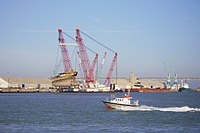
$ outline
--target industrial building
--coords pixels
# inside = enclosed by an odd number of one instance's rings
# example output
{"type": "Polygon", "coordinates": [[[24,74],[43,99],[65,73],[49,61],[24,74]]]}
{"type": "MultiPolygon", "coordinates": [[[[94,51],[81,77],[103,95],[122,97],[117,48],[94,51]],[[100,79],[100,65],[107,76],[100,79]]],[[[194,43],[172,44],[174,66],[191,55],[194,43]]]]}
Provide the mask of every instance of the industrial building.
{"type": "Polygon", "coordinates": [[[50,79],[46,78],[29,78],[13,77],[0,77],[0,88],[19,88],[30,89],[34,88],[41,89],[46,89],[51,88],[53,87],[51,82],[50,79]]]}
{"type": "MultiPolygon", "coordinates": [[[[138,88],[164,88],[164,85],[162,81],[158,80],[143,79],[139,79],[135,76],[133,72],[132,71],[129,78],[121,79],[117,79],[117,86],[123,89],[124,88],[135,88],[133,87],[138,88]]],[[[116,85],[116,80],[114,79],[113,78],[112,83],[115,83],[116,85]]]]}

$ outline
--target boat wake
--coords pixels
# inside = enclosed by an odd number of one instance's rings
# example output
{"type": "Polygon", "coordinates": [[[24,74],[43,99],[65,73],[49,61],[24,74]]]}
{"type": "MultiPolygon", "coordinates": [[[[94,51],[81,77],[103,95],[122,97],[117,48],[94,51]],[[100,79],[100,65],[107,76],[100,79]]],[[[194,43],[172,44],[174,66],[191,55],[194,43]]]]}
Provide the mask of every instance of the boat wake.
{"type": "Polygon", "coordinates": [[[156,111],[171,112],[200,112],[200,108],[191,108],[187,106],[179,107],[164,107],[166,108],[159,107],[155,107],[142,105],[138,107],[123,107],[117,108],[117,109],[125,111],[156,111]]]}

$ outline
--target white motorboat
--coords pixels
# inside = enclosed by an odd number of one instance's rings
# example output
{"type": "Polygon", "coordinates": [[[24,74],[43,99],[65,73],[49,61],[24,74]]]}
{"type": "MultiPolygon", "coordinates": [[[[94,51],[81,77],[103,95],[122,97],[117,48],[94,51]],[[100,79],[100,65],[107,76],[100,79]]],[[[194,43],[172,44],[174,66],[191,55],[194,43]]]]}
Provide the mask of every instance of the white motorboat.
{"type": "Polygon", "coordinates": [[[102,100],[102,101],[106,106],[106,108],[113,109],[118,109],[124,107],[136,107],[140,106],[139,103],[139,101],[137,100],[132,101],[132,97],[130,95],[130,91],[129,93],[124,95],[124,97],[120,98],[114,98],[116,97],[112,95],[111,98],[112,99],[102,100]]]}

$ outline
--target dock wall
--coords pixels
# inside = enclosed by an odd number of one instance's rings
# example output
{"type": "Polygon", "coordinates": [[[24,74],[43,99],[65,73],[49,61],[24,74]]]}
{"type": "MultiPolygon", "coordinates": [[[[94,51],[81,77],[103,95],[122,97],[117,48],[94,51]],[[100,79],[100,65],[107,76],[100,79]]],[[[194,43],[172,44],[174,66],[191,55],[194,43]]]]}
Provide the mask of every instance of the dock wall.
{"type": "Polygon", "coordinates": [[[38,92],[45,93],[56,93],[57,91],[57,89],[51,88],[44,88],[40,89],[36,88],[0,88],[0,93],[34,93],[38,92]]]}

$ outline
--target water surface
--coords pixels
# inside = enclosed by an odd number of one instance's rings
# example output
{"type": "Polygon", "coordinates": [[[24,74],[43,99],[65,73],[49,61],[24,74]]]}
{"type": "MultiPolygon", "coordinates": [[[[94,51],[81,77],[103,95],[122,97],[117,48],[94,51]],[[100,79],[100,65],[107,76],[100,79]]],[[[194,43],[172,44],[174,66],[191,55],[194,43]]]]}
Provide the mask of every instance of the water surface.
{"type": "MultiPolygon", "coordinates": [[[[107,97],[110,97],[110,93],[55,93],[57,94],[49,93],[0,93],[0,132],[18,132],[22,133],[33,132],[95,132],[138,132],[194,132],[200,132],[200,93],[196,92],[188,92],[180,93],[176,93],[131,93],[134,99],[138,99],[142,105],[142,107],[137,109],[127,108],[119,110],[112,110],[106,109],[104,105],[101,101],[107,97]]],[[[121,96],[125,93],[116,93],[117,96],[121,96]]]]}

